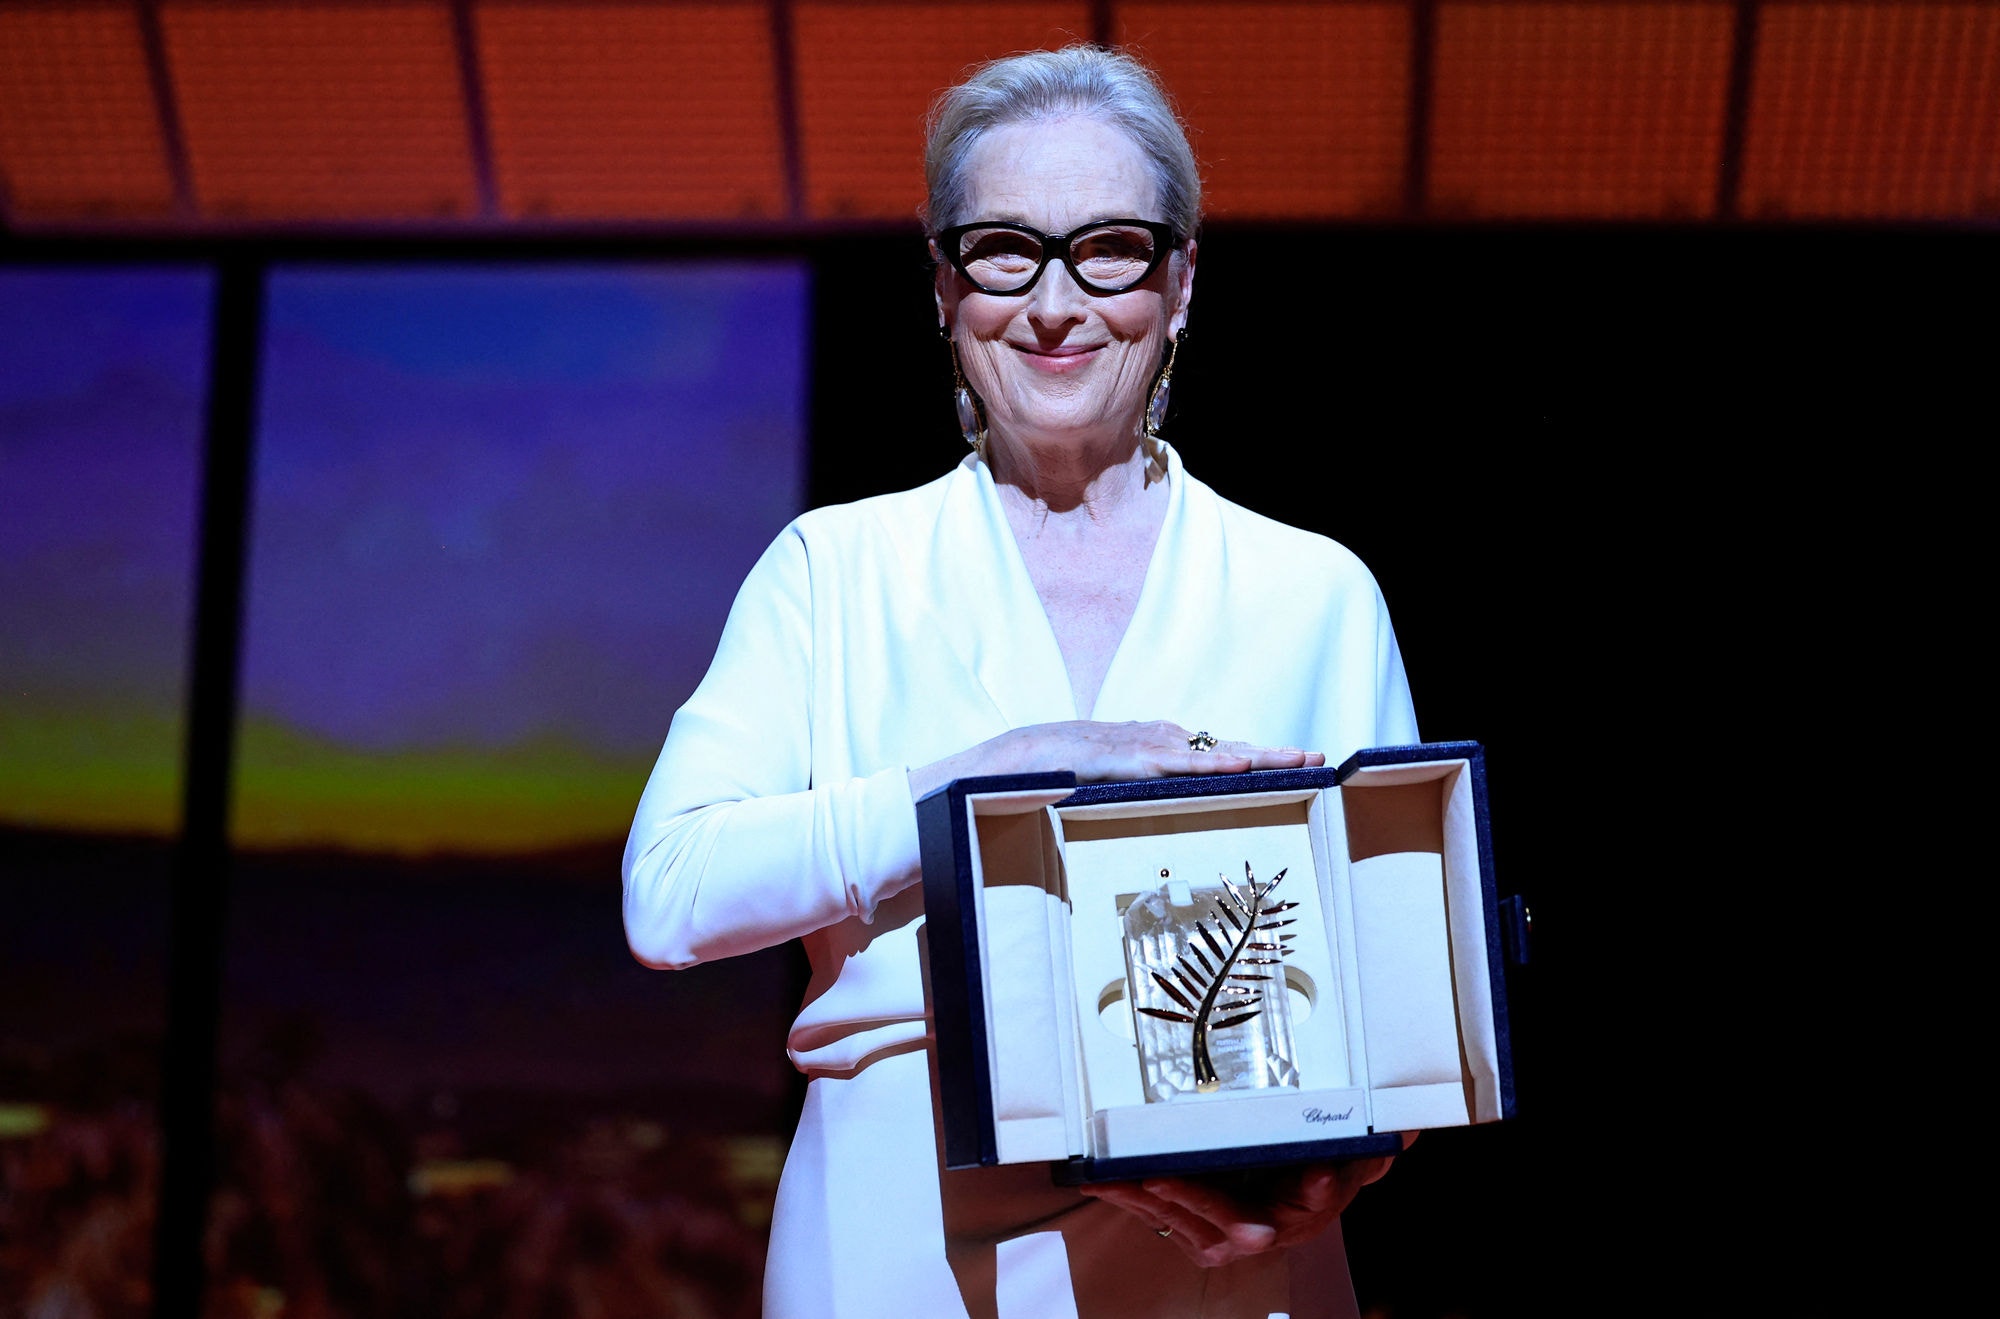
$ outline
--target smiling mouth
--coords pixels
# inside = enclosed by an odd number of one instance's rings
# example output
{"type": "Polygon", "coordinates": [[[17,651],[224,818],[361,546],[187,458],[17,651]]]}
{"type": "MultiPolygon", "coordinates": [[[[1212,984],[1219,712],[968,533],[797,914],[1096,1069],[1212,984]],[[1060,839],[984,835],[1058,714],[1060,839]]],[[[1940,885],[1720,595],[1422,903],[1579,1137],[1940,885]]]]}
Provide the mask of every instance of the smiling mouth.
{"type": "Polygon", "coordinates": [[[1100,344],[1078,345],[1065,345],[1051,349],[1016,344],[1012,346],[1036,368],[1048,371],[1060,371],[1079,367],[1106,345],[1100,344]]]}

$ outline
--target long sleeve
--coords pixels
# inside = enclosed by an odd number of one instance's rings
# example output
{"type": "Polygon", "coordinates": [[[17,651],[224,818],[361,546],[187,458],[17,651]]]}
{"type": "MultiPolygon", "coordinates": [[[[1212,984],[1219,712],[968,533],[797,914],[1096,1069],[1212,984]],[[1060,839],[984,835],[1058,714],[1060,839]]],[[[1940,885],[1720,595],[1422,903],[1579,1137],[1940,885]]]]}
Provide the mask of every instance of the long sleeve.
{"type": "Polygon", "coordinates": [[[880,901],[913,883],[920,874],[915,819],[905,765],[831,783],[812,782],[813,628],[812,566],[806,541],[795,524],[762,557],[739,591],[708,674],[676,716],[637,810],[623,861],[625,929],[633,955],[649,965],[675,968],[763,948],[856,916],[867,922],[880,901]]]}
{"type": "Polygon", "coordinates": [[[1411,745],[1421,741],[1408,680],[1400,650],[1379,585],[1373,591],[1377,616],[1376,630],[1375,701],[1377,731],[1373,743],[1380,746],[1411,745]]]}

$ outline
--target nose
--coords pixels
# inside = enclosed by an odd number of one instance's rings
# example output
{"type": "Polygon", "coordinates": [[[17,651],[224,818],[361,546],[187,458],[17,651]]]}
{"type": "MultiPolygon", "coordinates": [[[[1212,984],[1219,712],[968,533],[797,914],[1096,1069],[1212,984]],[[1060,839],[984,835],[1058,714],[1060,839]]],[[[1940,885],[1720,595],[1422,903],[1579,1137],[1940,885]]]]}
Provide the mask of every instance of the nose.
{"type": "Polygon", "coordinates": [[[1078,285],[1063,262],[1058,259],[1049,262],[1040,279],[1028,295],[1028,316],[1037,326],[1053,329],[1082,319],[1090,294],[1078,285]]]}

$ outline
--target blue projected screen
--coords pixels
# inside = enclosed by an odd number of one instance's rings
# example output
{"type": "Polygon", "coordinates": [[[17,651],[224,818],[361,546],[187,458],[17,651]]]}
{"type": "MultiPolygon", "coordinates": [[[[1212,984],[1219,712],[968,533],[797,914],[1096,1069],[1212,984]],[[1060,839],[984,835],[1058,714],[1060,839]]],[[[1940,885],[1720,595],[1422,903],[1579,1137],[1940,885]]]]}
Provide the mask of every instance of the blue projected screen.
{"type": "Polygon", "coordinates": [[[701,678],[741,578],[803,502],[806,273],[796,262],[652,266],[279,271],[271,280],[249,573],[235,835],[245,847],[317,845],[394,852],[519,853],[622,834],[672,714],[701,678]]]}
{"type": "MultiPolygon", "coordinates": [[[[566,1243],[470,1292],[452,1251],[521,1259],[530,1240],[571,1241],[549,1207],[617,1205],[620,1267],[587,1289],[698,1297],[703,1313],[752,1313],[793,1075],[783,1042],[799,993],[782,949],[668,974],[639,967],[619,938],[617,857],[671,716],[704,674],[737,587],[805,498],[809,276],[802,260],[280,268],[268,280],[251,490],[217,1103],[213,1294],[267,1306],[333,1295],[342,1314],[563,1312],[583,1256],[566,1243]]],[[[204,271],[0,271],[0,875],[0,1141],[66,1172],[1,1196],[0,1293],[50,1300],[144,1295],[155,1181],[123,1170],[154,1166],[172,837],[177,830],[213,280],[204,271]],[[130,1249],[82,1250],[110,1219],[129,1226],[130,1249]],[[101,1167],[63,1151],[111,1150],[101,1167]]]]}
{"type": "Polygon", "coordinates": [[[0,269],[0,619],[0,825],[166,836],[178,826],[182,714],[190,624],[211,278],[199,269],[0,269]]]}

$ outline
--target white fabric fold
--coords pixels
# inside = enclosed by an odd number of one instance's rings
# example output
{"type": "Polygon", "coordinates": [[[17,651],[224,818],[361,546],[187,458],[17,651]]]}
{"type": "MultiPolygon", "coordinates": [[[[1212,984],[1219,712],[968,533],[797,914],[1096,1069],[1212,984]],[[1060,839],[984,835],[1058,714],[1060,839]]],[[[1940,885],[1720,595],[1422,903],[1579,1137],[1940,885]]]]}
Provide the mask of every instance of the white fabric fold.
{"type": "MultiPolygon", "coordinates": [[[[918,846],[906,773],[1016,727],[1076,717],[1065,666],[986,467],[970,457],[943,478],[914,490],[806,513],[783,532],[745,580],[706,678],[677,715],[637,812],[625,859],[625,920],[633,953],[650,965],[679,967],[803,937],[814,977],[788,1045],[803,1070],[844,1074],[924,1035],[918,846]]],[[[1167,451],[1170,506],[1130,628],[1112,661],[1091,718],[1173,721],[1223,737],[1322,750],[1333,763],[1360,747],[1417,741],[1405,676],[1379,589],[1359,560],[1330,540],[1267,520],[1220,498],[1167,451]]]]}
{"type": "MultiPolygon", "coordinates": [[[[707,676],[677,715],[637,811],[625,858],[625,920],[632,951],[649,964],[678,967],[802,937],[814,974],[787,1043],[796,1065],[815,1077],[779,1191],[766,1296],[770,1315],[964,1314],[965,1287],[981,1279],[982,1312],[1131,1316],[1187,1313],[1253,1319],[1285,1310],[1287,1261],[1272,1256],[1203,1272],[1124,1213],[1056,1188],[1032,1165],[940,1174],[931,1133],[923,975],[918,843],[906,773],[1016,727],[1076,717],[1067,671],[986,467],[970,457],[944,478],[915,490],[806,514],[783,532],[744,582],[707,676]]],[[[1232,505],[1186,473],[1168,450],[1169,509],[1131,625],[1111,663],[1091,718],[1172,721],[1219,736],[1322,750],[1333,763],[1359,748],[1418,740],[1395,637],[1373,578],[1346,549],[1232,505]]],[[[1351,1305],[1336,1233],[1290,1255],[1293,1272],[1324,1256],[1325,1278],[1291,1288],[1293,1315],[1351,1305]]]]}

